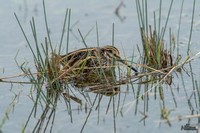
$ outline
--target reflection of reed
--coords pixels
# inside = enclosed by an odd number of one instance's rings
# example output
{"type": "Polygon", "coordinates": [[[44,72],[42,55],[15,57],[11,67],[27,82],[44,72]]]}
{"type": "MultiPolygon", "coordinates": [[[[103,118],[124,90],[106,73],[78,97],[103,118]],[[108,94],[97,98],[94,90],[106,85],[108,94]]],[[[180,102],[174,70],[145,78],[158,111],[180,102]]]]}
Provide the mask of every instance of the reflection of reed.
{"type": "Polygon", "coordinates": [[[96,93],[107,95],[110,95],[119,93],[119,87],[116,87],[116,82],[117,84],[115,71],[110,68],[112,70],[109,70],[103,71],[103,74],[98,74],[98,70],[96,73],[95,71],[87,73],[83,73],[77,77],[74,77],[72,83],[73,86],[80,88],[89,88],[89,91],[96,93]]]}

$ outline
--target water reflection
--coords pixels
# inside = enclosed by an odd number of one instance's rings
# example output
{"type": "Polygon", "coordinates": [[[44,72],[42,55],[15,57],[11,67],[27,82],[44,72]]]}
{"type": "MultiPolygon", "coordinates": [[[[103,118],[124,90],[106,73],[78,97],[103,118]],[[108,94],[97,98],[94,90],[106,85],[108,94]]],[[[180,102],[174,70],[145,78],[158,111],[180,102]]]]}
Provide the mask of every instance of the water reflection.
{"type": "MultiPolygon", "coordinates": [[[[70,116],[65,119],[69,119],[72,123],[76,117],[77,118],[76,114],[72,115],[75,110],[86,110],[81,114],[86,114],[84,122],[74,123],[73,124],[77,126],[77,131],[84,131],[90,119],[94,123],[99,120],[101,116],[97,113],[102,112],[107,115],[106,117],[108,122],[102,126],[96,126],[96,128],[105,126],[110,129],[111,127],[115,131],[119,131],[123,128],[123,124],[133,130],[138,129],[149,130],[157,121],[161,124],[166,123],[167,126],[178,127],[178,131],[181,131],[181,126],[179,126],[173,121],[183,121],[182,128],[183,130],[194,129],[194,123],[199,123],[198,117],[199,109],[199,91],[198,78],[196,81],[191,74],[184,74],[191,70],[187,70],[181,66],[178,72],[173,71],[164,81],[163,79],[173,66],[171,65],[167,70],[169,71],[161,70],[164,74],[160,74],[159,72],[155,72],[149,73],[149,71],[143,71],[146,73],[141,73],[136,76],[133,73],[129,75],[121,71],[128,68],[116,69],[121,66],[108,67],[108,71],[104,67],[91,69],[78,74],[79,75],[67,75],[71,78],[62,77],[64,78],[58,80],[55,78],[59,72],[53,74],[57,68],[52,68],[52,65],[48,65],[48,69],[54,76],[47,76],[43,73],[46,69],[39,69],[43,64],[36,64],[38,70],[42,70],[37,73],[37,76],[31,72],[29,68],[24,68],[23,71],[28,79],[33,83],[33,87],[30,92],[31,94],[31,99],[34,104],[29,116],[27,118],[27,122],[24,127],[24,131],[28,131],[27,126],[31,125],[32,121],[38,120],[34,128],[30,126],[31,131],[48,131],[53,132],[53,130],[57,116],[56,112],[59,111],[59,107],[60,101],[64,101],[65,105],[65,112],[59,112],[63,116],[70,116]],[[188,113],[192,115],[185,117],[189,122],[184,121],[184,114],[188,114],[188,113]],[[139,122],[142,122],[147,128],[144,129],[139,122]],[[130,81],[138,78],[141,79],[134,82],[130,81]],[[188,84],[192,84],[188,89],[188,84]],[[160,83],[161,79],[165,82],[160,83]],[[192,83],[189,81],[192,77],[192,83]],[[96,115],[92,112],[97,112],[96,115]],[[43,76],[39,74],[44,74],[43,76]]],[[[41,52],[49,42],[47,44],[40,47],[41,52]]],[[[6,79],[1,78],[0,82],[6,82],[6,79]]],[[[168,58],[172,58],[175,56],[169,57],[169,54],[163,56],[168,58]]],[[[24,14],[24,21],[27,19],[27,14],[24,14]]],[[[49,63],[44,57],[43,63],[49,63]]],[[[24,13],[27,13],[29,8],[26,7],[24,13]]],[[[80,41],[79,35],[76,34],[76,38],[80,41]]],[[[34,9],[37,14],[37,5],[34,9]]],[[[48,52],[44,50],[44,56],[48,52]]],[[[15,82],[9,81],[6,83],[13,83],[15,82]]],[[[142,67],[143,62],[138,67],[142,67]]],[[[184,67],[188,68],[187,63],[184,67]]],[[[26,6],[27,6],[26,0],[24,0],[26,6]]],[[[125,33],[121,30],[122,34],[125,33]]],[[[177,62],[178,65],[181,62],[177,62]]],[[[66,129],[70,128],[66,126],[66,129]]],[[[58,125],[63,123],[58,123],[58,125]]]]}
{"type": "MultiPolygon", "coordinates": [[[[78,108],[84,108],[87,115],[85,122],[84,122],[82,127],[81,132],[83,131],[91,114],[93,110],[94,107],[96,109],[95,110],[99,110],[101,102],[102,101],[104,96],[109,97],[110,97],[108,102],[107,109],[106,113],[107,112],[112,108],[111,110],[118,112],[120,103],[118,103],[117,102],[117,106],[115,105],[117,101],[119,102],[120,96],[115,97],[115,95],[119,94],[120,92],[120,84],[116,85],[116,79],[112,79],[115,78],[111,75],[111,70],[107,72],[105,72],[106,78],[105,76],[106,80],[101,80],[104,78],[98,78],[100,77],[96,74],[97,75],[92,78],[97,78],[101,83],[91,80],[92,81],[87,80],[87,83],[86,83],[82,81],[83,77],[76,77],[70,84],[64,84],[60,82],[55,85],[48,85],[48,87],[46,91],[46,96],[44,101],[41,101],[41,95],[44,91],[40,90],[44,87],[36,85],[35,86],[34,90],[37,90],[37,94],[36,99],[32,98],[35,103],[24,128],[24,131],[26,131],[26,128],[31,121],[30,122],[30,117],[35,117],[39,115],[39,119],[33,130],[33,132],[44,132],[48,131],[52,132],[56,114],[59,99],[63,98],[64,102],[65,100],[66,108],[67,112],[70,117],[71,121],[73,121],[72,109],[72,105],[75,103],[79,105],[80,107],[78,108]],[[92,97],[88,95],[90,93],[95,93],[97,94],[93,97],[92,97]],[[61,90],[56,90],[56,88],[51,88],[51,87],[59,86],[61,90]],[[37,110],[41,110],[38,108],[42,108],[42,113],[38,113],[37,110]],[[79,94],[74,95],[77,90],[79,94]],[[70,87],[71,84],[74,87],[70,87]]],[[[86,75],[84,77],[90,76],[92,75],[86,75]]],[[[114,120],[115,118],[115,112],[113,118],[114,120]]],[[[116,130],[116,127],[113,129],[116,130]]]]}
{"type": "Polygon", "coordinates": [[[19,8],[19,12],[23,14],[22,17],[23,15],[23,22],[26,22],[29,15],[33,13],[35,15],[33,16],[38,16],[38,5],[36,2],[33,6],[32,3],[26,0],[22,0],[24,1],[20,4],[18,10],[19,8]],[[33,8],[33,9],[30,8],[34,7],[33,8]]]}
{"type": "Polygon", "coordinates": [[[93,74],[95,75],[91,75],[91,73],[88,74],[88,73],[82,75],[73,79],[72,84],[73,86],[83,90],[84,91],[96,93],[110,96],[113,95],[118,94],[120,92],[120,88],[118,84],[117,86],[117,83],[115,71],[114,71],[108,70],[110,71],[104,71],[104,75],[100,76],[96,73],[93,74]]]}

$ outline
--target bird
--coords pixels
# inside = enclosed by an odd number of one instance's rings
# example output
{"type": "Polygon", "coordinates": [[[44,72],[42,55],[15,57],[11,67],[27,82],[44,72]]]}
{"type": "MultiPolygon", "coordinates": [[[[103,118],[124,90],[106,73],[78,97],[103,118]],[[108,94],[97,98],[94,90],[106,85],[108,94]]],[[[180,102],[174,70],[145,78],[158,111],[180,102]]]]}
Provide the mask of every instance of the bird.
{"type": "Polygon", "coordinates": [[[94,47],[84,48],[77,50],[76,50],[65,55],[56,55],[59,59],[60,64],[62,65],[64,70],[67,70],[71,68],[75,69],[80,68],[84,71],[87,72],[86,70],[88,69],[95,68],[104,68],[110,66],[114,66],[116,63],[116,61],[120,62],[124,64],[128,67],[135,72],[136,76],[138,73],[138,71],[124,60],[120,57],[120,53],[118,49],[116,47],[109,45],[105,45],[107,46],[99,47],[94,47]]]}

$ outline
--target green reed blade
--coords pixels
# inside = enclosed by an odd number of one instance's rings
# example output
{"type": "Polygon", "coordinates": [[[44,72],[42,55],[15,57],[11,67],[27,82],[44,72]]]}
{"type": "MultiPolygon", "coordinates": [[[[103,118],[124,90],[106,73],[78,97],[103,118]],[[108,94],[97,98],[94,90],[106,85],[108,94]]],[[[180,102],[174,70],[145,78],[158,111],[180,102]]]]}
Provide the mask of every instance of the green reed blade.
{"type": "Polygon", "coordinates": [[[170,14],[172,9],[173,1],[174,0],[171,0],[170,6],[168,12],[167,18],[166,19],[165,24],[163,28],[163,33],[159,36],[162,37],[158,40],[162,41],[165,34],[165,33],[167,26],[170,14]]]}
{"type": "Polygon", "coordinates": [[[187,55],[189,55],[190,48],[191,44],[191,41],[193,30],[194,19],[195,11],[196,0],[194,0],[193,3],[192,17],[191,22],[190,33],[188,42],[187,55]]]}
{"type": "MultiPolygon", "coordinates": [[[[113,48],[115,43],[114,40],[115,42],[114,37],[115,39],[114,35],[114,31],[115,33],[114,28],[114,22],[112,25],[112,44],[113,48]]],[[[111,68],[111,72],[113,81],[116,82],[115,73],[115,68],[111,68]]],[[[115,59],[113,54],[112,56],[112,64],[110,65],[114,66],[115,64],[114,65],[115,59]]]]}
{"type": "Polygon", "coordinates": [[[96,102],[97,98],[99,94],[96,94],[96,95],[92,104],[88,113],[88,115],[87,115],[83,125],[80,132],[82,133],[85,127],[90,116],[93,108],[96,102]]]}
{"type": "Polygon", "coordinates": [[[179,55],[179,41],[180,31],[181,27],[180,29],[181,25],[182,15],[183,10],[184,0],[182,0],[181,8],[180,12],[178,26],[177,35],[176,39],[177,37],[177,58],[179,55]]]}
{"type": "Polygon", "coordinates": [[[145,10],[145,17],[146,29],[145,27],[146,31],[147,35],[149,33],[148,30],[149,29],[148,26],[149,28],[148,21],[148,11],[147,0],[145,0],[144,6],[145,10]]]}
{"type": "Polygon", "coordinates": [[[63,24],[62,32],[59,46],[58,53],[59,54],[60,54],[63,40],[66,26],[67,19],[68,13],[68,9],[66,9],[66,11],[63,24]]]}
{"type": "Polygon", "coordinates": [[[78,28],[78,31],[81,37],[83,43],[88,50],[88,47],[82,34],[78,28]]]}
{"type": "Polygon", "coordinates": [[[16,19],[19,25],[22,32],[29,47],[31,51],[31,53],[32,53],[34,58],[37,63],[38,61],[34,52],[28,39],[22,26],[15,12],[14,14],[16,19]]]}
{"type": "Polygon", "coordinates": [[[38,67],[40,67],[42,63],[42,67],[41,69],[43,69],[42,72],[44,70],[45,66],[45,64],[44,64],[42,56],[38,45],[37,34],[35,24],[34,18],[33,17],[31,22],[30,20],[30,24],[31,26],[32,32],[34,39],[36,48],[37,58],[38,62],[36,62],[38,67]]]}
{"type": "Polygon", "coordinates": [[[48,39],[50,46],[52,54],[53,53],[53,49],[51,41],[50,33],[48,25],[47,16],[45,4],[45,0],[43,0],[43,11],[44,15],[45,23],[46,30],[48,39]]]}
{"type": "Polygon", "coordinates": [[[137,12],[138,16],[137,14],[139,23],[139,28],[144,27],[145,23],[144,25],[144,19],[142,15],[142,12],[140,2],[139,1],[141,0],[136,0],[136,4],[137,12]]]}
{"type": "MultiPolygon", "coordinates": [[[[159,3],[159,15],[158,16],[159,16],[159,20],[158,20],[158,31],[157,32],[158,33],[158,37],[160,37],[161,34],[160,33],[161,32],[161,18],[163,17],[161,15],[162,15],[162,0],[160,0],[160,3],[159,3]]],[[[154,21],[156,21],[155,19],[154,21]]],[[[158,40],[159,43],[159,40],[158,40]]],[[[155,18],[156,19],[156,18],[155,18]]]]}
{"type": "Polygon", "coordinates": [[[100,44],[99,39],[98,26],[97,20],[96,22],[96,29],[97,41],[97,47],[101,46],[99,44],[99,42],[100,44]]]}
{"type": "Polygon", "coordinates": [[[69,9],[68,22],[67,35],[67,39],[66,50],[66,54],[68,54],[69,41],[69,37],[70,33],[68,32],[70,32],[70,28],[71,16],[71,9],[69,9]]]}
{"type": "Polygon", "coordinates": [[[113,103],[113,113],[112,111],[113,117],[113,125],[114,133],[116,133],[116,127],[117,129],[116,122],[116,117],[115,104],[115,97],[113,96],[111,96],[113,103]]]}

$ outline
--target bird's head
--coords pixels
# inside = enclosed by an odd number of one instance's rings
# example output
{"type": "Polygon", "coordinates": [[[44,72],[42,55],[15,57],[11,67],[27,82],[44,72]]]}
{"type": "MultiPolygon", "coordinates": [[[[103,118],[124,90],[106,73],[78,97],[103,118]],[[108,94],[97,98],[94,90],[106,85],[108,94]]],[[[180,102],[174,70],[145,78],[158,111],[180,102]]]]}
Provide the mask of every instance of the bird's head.
{"type": "Polygon", "coordinates": [[[110,58],[120,58],[120,56],[119,52],[117,48],[113,46],[108,45],[103,47],[102,46],[102,50],[104,53],[105,54],[110,58]]]}

